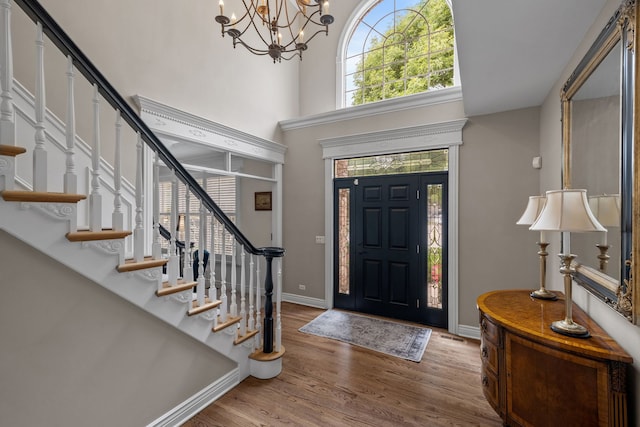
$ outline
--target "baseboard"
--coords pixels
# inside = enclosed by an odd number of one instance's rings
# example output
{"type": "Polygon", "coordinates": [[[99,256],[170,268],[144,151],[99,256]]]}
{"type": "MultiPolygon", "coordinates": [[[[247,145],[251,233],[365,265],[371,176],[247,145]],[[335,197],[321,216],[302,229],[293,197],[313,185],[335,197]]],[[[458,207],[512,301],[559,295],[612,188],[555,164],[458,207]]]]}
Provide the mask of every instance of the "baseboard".
{"type": "Polygon", "coordinates": [[[469,338],[478,339],[479,341],[480,337],[480,328],[476,326],[460,325],[459,324],[458,331],[458,335],[469,338]]]}
{"type": "Polygon", "coordinates": [[[211,384],[154,421],[150,423],[147,427],[165,427],[181,425],[185,423],[203,409],[232,389],[239,384],[239,370],[236,368],[215,382],[211,384]]]}
{"type": "Polygon", "coordinates": [[[327,309],[327,302],[323,299],[313,298],[294,294],[286,293],[282,293],[282,301],[294,303],[307,306],[318,308],[327,309]]]}

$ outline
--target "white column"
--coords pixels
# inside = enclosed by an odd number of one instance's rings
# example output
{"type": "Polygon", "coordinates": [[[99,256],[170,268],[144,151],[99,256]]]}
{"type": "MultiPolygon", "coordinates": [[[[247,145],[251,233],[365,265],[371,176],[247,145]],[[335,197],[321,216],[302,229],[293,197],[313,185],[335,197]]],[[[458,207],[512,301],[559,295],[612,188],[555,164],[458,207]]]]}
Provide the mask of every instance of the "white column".
{"type": "Polygon", "coordinates": [[[167,265],[168,283],[171,287],[177,285],[177,283],[179,272],[179,257],[177,254],[177,246],[176,244],[177,234],[176,230],[177,226],[177,212],[178,208],[177,199],[177,179],[174,172],[171,184],[171,204],[170,227],[170,240],[169,259],[167,265]]]}
{"type": "MultiPolygon", "coordinates": [[[[0,68],[2,89],[0,107],[0,144],[9,145],[14,146],[16,137],[15,132],[14,107],[12,94],[13,92],[13,64],[11,22],[11,4],[10,0],[0,0],[0,7],[2,11],[2,38],[0,60],[0,68]]],[[[11,183],[8,182],[4,185],[13,187],[13,180],[11,183]]]]}
{"type": "Polygon", "coordinates": [[[97,85],[94,83],[93,112],[93,140],[91,182],[91,193],[89,198],[90,212],[89,226],[91,231],[96,232],[102,230],[102,198],[100,192],[99,174],[100,162],[100,138],[99,115],[99,94],[97,85]]]}
{"type": "Polygon", "coordinates": [[[185,212],[184,231],[185,235],[184,242],[185,247],[184,251],[183,266],[183,278],[185,282],[193,282],[194,278],[191,257],[191,238],[190,234],[191,230],[190,223],[190,190],[189,186],[185,184],[185,212]]]}
{"type": "Polygon", "coordinates": [[[47,192],[47,152],[45,148],[46,139],[45,130],[45,106],[46,102],[45,89],[44,52],[43,30],[42,25],[39,21],[37,24],[36,49],[36,71],[35,94],[35,145],[33,153],[33,190],[47,192]]]}
{"type": "Polygon", "coordinates": [[[255,255],[251,253],[250,258],[249,273],[250,271],[249,280],[249,302],[248,325],[248,329],[252,331],[255,327],[254,316],[254,304],[253,297],[254,291],[253,293],[254,283],[254,271],[255,265],[254,261],[255,255]]]}
{"type": "Polygon", "coordinates": [[[221,252],[221,294],[220,301],[221,299],[220,310],[220,318],[224,323],[227,319],[227,307],[226,282],[226,230],[223,226],[222,230],[221,243],[222,243],[221,252]]]}
{"type": "Polygon", "coordinates": [[[122,211],[121,182],[121,130],[122,126],[121,119],[121,114],[119,110],[116,111],[115,134],[115,146],[114,169],[114,210],[112,214],[112,226],[113,230],[120,231],[124,230],[124,220],[122,211]]]}
{"type": "Polygon", "coordinates": [[[203,306],[205,303],[205,269],[204,265],[205,253],[206,219],[206,211],[203,203],[200,200],[199,221],[199,231],[198,254],[198,268],[197,291],[197,300],[198,306],[203,306]]]}
{"type": "Polygon", "coordinates": [[[237,279],[237,265],[236,261],[237,243],[234,236],[232,236],[231,263],[231,291],[230,312],[231,316],[238,316],[237,307],[237,297],[236,293],[237,279]]]}
{"type": "Polygon", "coordinates": [[[134,257],[136,262],[140,262],[144,260],[144,238],[143,215],[144,206],[143,197],[143,160],[142,139],[139,131],[137,135],[136,154],[137,154],[136,161],[137,170],[136,171],[136,190],[135,188],[136,209],[134,235],[134,257]]]}
{"type": "Polygon", "coordinates": [[[241,270],[240,291],[241,295],[240,314],[241,319],[240,324],[240,335],[243,336],[246,334],[247,328],[246,304],[245,297],[245,291],[246,273],[245,260],[246,262],[244,246],[241,245],[241,270]]]}
{"type": "Polygon", "coordinates": [[[74,155],[76,130],[75,123],[75,109],[74,80],[75,76],[73,62],[71,56],[67,56],[67,78],[68,82],[67,91],[67,104],[66,127],[66,148],[65,152],[66,158],[66,170],[63,181],[64,193],[77,194],[77,177],[75,173],[74,155]]]}
{"type": "Polygon", "coordinates": [[[153,230],[152,253],[153,259],[161,259],[161,252],[159,216],[160,185],[159,176],[159,170],[160,166],[158,152],[154,153],[153,178],[153,210],[152,214],[153,222],[153,230]]]}
{"type": "MultiPolygon", "coordinates": [[[[211,213],[211,219],[210,223],[211,231],[210,254],[209,262],[210,268],[210,283],[209,296],[212,302],[217,300],[217,291],[215,279],[216,254],[215,249],[215,216],[211,213]]],[[[217,326],[217,316],[214,316],[213,328],[217,326]]],[[[218,307],[218,313],[220,310],[218,307]]]]}

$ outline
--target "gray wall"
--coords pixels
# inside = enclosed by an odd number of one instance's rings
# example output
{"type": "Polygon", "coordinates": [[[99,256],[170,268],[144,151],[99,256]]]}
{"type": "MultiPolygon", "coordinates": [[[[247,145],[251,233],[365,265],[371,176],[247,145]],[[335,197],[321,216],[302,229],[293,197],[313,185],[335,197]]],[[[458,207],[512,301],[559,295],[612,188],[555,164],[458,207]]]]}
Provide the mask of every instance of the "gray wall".
{"type": "MultiPolygon", "coordinates": [[[[459,206],[460,216],[459,245],[460,249],[459,324],[477,327],[476,298],[484,292],[498,288],[539,287],[536,235],[515,223],[525,208],[528,196],[538,193],[539,172],[531,167],[532,158],[538,154],[539,111],[536,107],[510,112],[471,118],[463,130],[463,145],[460,150],[460,183],[459,206]],[[526,283],[521,282],[523,277],[530,278],[526,283]]],[[[285,132],[285,142],[288,146],[284,182],[284,245],[287,251],[284,263],[284,292],[323,299],[325,290],[324,258],[324,246],[314,244],[314,235],[324,235],[324,168],[321,149],[318,139],[426,124],[464,117],[459,102],[426,108],[293,130],[285,132]],[[298,289],[298,284],[306,284],[305,292],[298,289]]]]}
{"type": "Polygon", "coordinates": [[[3,293],[0,303],[0,426],[139,426],[147,424],[198,392],[235,367],[235,363],[155,318],[4,232],[0,230],[0,287],[3,293]]]}

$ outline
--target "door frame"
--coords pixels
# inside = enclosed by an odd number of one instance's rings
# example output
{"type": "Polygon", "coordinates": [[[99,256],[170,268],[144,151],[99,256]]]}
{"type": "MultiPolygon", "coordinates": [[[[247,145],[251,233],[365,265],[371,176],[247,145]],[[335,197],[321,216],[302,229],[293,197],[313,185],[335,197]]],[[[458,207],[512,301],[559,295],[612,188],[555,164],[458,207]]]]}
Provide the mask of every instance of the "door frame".
{"type": "Polygon", "coordinates": [[[324,308],[333,308],[334,272],[334,243],[333,239],[334,221],[333,185],[334,171],[334,161],[338,159],[365,156],[447,148],[449,155],[449,236],[448,259],[449,263],[448,280],[448,329],[450,333],[464,335],[459,330],[458,274],[459,276],[458,240],[459,146],[463,144],[462,129],[468,120],[465,118],[451,121],[407,128],[329,138],[319,140],[323,153],[325,176],[325,293],[324,308]]]}

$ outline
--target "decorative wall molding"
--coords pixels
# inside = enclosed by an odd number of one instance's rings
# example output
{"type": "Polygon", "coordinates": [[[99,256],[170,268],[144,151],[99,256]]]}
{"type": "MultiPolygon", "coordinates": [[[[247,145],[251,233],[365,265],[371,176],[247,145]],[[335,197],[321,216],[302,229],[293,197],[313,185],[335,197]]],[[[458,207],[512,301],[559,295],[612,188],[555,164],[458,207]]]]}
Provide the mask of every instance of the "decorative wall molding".
{"type": "Polygon", "coordinates": [[[318,140],[323,149],[323,158],[335,158],[394,153],[441,148],[462,145],[462,129],[468,120],[464,118],[456,120],[404,128],[357,134],[323,139],[318,140]]]}
{"type": "Polygon", "coordinates": [[[145,122],[160,138],[165,137],[205,145],[215,149],[229,152],[237,156],[269,161],[276,163],[284,163],[284,155],[287,147],[278,143],[257,137],[235,129],[169,106],[139,95],[131,97],[139,107],[141,117],[145,122]]]}
{"type": "Polygon", "coordinates": [[[356,119],[391,113],[400,111],[453,102],[458,101],[462,101],[462,90],[460,86],[455,86],[449,88],[402,97],[389,99],[367,104],[360,105],[305,117],[281,121],[279,123],[281,130],[286,131],[356,119]]]}

